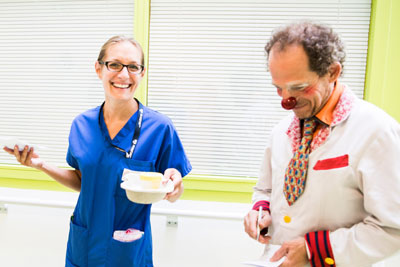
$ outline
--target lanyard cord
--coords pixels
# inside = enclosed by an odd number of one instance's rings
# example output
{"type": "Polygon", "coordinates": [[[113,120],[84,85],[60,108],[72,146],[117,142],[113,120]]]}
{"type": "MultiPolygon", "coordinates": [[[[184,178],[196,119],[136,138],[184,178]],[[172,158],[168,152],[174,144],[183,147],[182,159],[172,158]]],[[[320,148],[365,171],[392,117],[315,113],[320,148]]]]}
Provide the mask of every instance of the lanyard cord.
{"type": "Polygon", "coordinates": [[[126,158],[132,158],[133,153],[137,143],[140,133],[142,123],[143,113],[143,108],[140,103],[139,105],[139,116],[136,122],[136,124],[134,134],[132,140],[132,144],[130,149],[129,152],[130,153],[126,152],[126,158]]]}
{"type": "MultiPolygon", "coordinates": [[[[116,145],[111,144],[112,146],[120,151],[125,152],[125,157],[128,158],[132,158],[132,156],[139,138],[141,130],[143,117],[143,107],[141,103],[135,98],[136,102],[137,102],[139,107],[138,112],[139,110],[139,115],[137,120],[136,122],[134,134],[133,134],[131,147],[129,150],[129,152],[127,152],[119,147],[115,146],[116,145]]],[[[102,114],[103,107],[105,102],[104,101],[100,108],[99,116],[98,120],[100,126],[100,117],[102,114]]]]}

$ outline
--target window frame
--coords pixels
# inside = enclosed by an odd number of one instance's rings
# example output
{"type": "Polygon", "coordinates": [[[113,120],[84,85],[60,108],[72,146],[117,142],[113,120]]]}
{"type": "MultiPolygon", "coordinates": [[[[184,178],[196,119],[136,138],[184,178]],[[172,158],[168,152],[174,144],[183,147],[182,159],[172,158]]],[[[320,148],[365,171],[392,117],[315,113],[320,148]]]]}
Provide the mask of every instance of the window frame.
{"type": "MultiPolygon", "coordinates": [[[[384,38],[391,40],[391,45],[398,41],[395,35],[395,31],[390,29],[390,24],[397,25],[395,21],[400,23],[400,19],[395,16],[388,16],[387,14],[393,14],[400,9],[398,4],[393,10],[394,0],[390,0],[390,3],[383,3],[376,0],[372,0],[370,27],[368,48],[367,67],[365,78],[365,88],[364,99],[373,102],[384,109],[388,109],[399,122],[400,116],[395,99],[400,96],[400,92],[396,91],[394,86],[395,82],[394,78],[384,83],[388,68],[400,60],[399,56],[393,57],[391,51],[384,42],[378,41],[384,38]],[[390,95],[394,97],[386,97],[390,95]]],[[[185,191],[182,199],[247,203],[251,202],[252,189],[255,184],[257,179],[224,177],[209,175],[200,175],[190,174],[184,178],[185,191]]],[[[47,190],[58,191],[73,191],[58,183],[42,172],[34,169],[18,165],[0,165],[0,186],[4,187],[47,190]]],[[[135,32],[135,39],[142,44],[145,57],[145,65],[148,66],[149,44],[150,6],[150,1],[135,0],[135,14],[134,18],[135,32]]],[[[148,76],[147,72],[138,89],[136,95],[143,104],[147,105],[148,76]]],[[[395,73],[395,67],[390,70],[395,73]]]]}

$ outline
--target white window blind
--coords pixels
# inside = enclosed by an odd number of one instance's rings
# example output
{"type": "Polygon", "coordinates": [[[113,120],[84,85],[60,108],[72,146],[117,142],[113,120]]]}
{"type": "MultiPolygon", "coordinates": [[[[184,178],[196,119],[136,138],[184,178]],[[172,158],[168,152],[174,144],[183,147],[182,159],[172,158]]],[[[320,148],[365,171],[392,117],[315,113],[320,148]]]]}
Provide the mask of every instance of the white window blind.
{"type": "MultiPolygon", "coordinates": [[[[68,143],[68,136],[71,123],[74,117],[83,111],[101,104],[104,98],[103,88],[95,73],[94,65],[102,44],[112,36],[122,34],[129,36],[133,35],[134,0],[85,0],[48,0],[0,1],[0,136],[15,137],[46,147],[40,153],[41,157],[54,164],[61,166],[67,166],[65,159],[68,143]]],[[[11,164],[18,163],[1,149],[0,156],[0,164],[11,164]]]]}
{"type": "Polygon", "coordinates": [[[169,115],[175,123],[193,166],[193,174],[250,177],[257,176],[261,160],[268,136],[272,128],[287,112],[280,107],[280,99],[277,95],[266,69],[265,45],[275,28],[299,19],[316,21],[331,25],[341,35],[346,47],[347,56],[342,81],[348,84],[359,97],[363,96],[371,0],[327,0],[323,1],[303,0],[294,1],[282,0],[215,0],[211,1],[191,0],[151,0],[149,75],[149,106],[169,115]]]}

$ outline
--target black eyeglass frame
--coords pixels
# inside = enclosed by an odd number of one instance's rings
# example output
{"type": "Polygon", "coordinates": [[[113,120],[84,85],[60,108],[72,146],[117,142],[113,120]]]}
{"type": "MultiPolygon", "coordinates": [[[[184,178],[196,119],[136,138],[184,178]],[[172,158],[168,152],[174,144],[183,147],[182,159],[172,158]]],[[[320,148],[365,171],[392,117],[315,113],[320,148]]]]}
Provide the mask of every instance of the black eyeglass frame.
{"type": "Polygon", "coordinates": [[[126,67],[129,73],[134,74],[138,74],[142,73],[144,69],[144,65],[132,64],[128,64],[126,65],[121,63],[117,61],[99,61],[98,60],[99,64],[105,65],[107,69],[108,70],[112,72],[118,72],[122,71],[124,67],[126,67]],[[122,67],[119,71],[118,71],[111,69],[110,69],[108,65],[111,63],[117,63],[123,66],[122,67]],[[135,65],[140,67],[141,68],[139,72],[134,72],[130,71],[128,67],[131,65],[135,65]]]}

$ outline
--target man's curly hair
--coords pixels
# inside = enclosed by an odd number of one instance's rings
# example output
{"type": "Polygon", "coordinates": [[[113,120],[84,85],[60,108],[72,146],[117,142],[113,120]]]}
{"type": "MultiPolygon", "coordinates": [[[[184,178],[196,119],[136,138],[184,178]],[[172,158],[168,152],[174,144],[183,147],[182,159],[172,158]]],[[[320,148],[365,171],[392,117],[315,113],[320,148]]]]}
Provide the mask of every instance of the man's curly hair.
{"type": "Polygon", "coordinates": [[[288,46],[294,44],[302,45],[309,59],[309,66],[310,70],[317,73],[321,77],[325,75],[328,71],[329,66],[335,62],[339,62],[342,66],[342,70],[345,57],[344,46],[338,35],[330,27],[310,22],[302,22],[291,24],[281,29],[274,33],[269,42],[265,45],[265,50],[268,56],[273,46],[281,51],[283,50],[288,46]]]}

